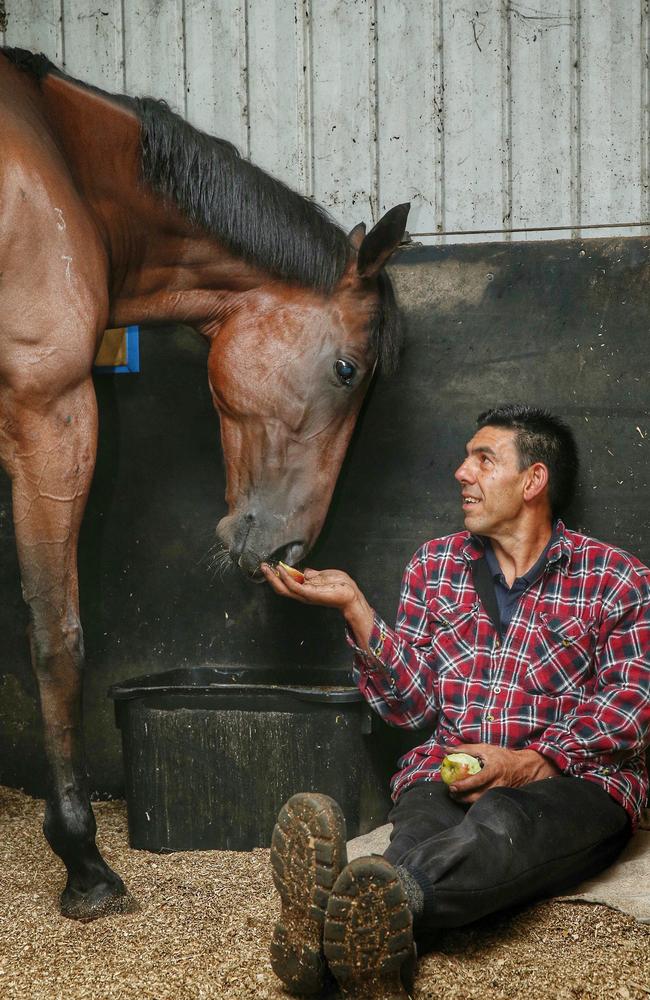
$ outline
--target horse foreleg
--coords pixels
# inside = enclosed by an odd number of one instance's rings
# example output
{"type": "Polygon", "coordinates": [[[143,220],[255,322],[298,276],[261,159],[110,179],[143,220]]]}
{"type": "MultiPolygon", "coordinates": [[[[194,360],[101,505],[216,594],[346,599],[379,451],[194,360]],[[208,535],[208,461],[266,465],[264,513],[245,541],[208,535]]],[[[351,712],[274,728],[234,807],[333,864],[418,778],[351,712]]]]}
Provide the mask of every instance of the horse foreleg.
{"type": "Polygon", "coordinates": [[[40,692],[46,751],[51,779],[44,824],[45,838],[67,867],[68,881],[60,899],[63,915],[83,921],[127,908],[128,900],[122,880],[106,865],[95,844],[96,826],[88,792],[81,717],[83,638],[79,615],[77,568],[78,534],[94,468],[97,432],[96,400],[90,379],[55,400],[37,407],[12,406],[11,418],[3,420],[2,457],[12,479],[13,511],[24,598],[29,608],[31,657],[40,692]]]}

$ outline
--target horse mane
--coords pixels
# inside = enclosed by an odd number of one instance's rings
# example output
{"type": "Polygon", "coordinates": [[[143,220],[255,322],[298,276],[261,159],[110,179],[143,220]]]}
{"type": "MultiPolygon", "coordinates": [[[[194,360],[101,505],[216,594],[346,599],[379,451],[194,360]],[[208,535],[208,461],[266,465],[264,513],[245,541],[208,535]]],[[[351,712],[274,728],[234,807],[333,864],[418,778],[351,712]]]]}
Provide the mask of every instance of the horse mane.
{"type": "MultiPolygon", "coordinates": [[[[350,257],[350,244],[347,235],[329,216],[324,209],[240,156],[233,144],[200,131],[170,109],[165,101],[112,94],[66,75],[44,55],[17,48],[0,48],[0,52],[19,68],[41,80],[54,73],[131,110],[140,122],[141,160],[142,178],[153,190],[174,204],[191,223],[207,231],[238,256],[284,280],[324,292],[331,292],[340,278],[350,257]]],[[[399,313],[388,274],[381,272],[378,282],[380,306],[370,328],[371,340],[383,369],[395,369],[402,337],[399,313]]]]}

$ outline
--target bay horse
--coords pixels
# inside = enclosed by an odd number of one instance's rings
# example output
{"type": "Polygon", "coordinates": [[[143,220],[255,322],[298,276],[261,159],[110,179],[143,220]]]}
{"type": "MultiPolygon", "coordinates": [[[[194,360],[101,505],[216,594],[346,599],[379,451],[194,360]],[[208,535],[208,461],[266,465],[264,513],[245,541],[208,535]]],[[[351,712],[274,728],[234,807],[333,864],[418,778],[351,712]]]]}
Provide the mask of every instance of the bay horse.
{"type": "Polygon", "coordinates": [[[78,534],[93,473],[97,439],[97,408],[90,370],[105,327],[176,322],[194,326],[209,342],[208,381],[220,422],[227,477],[227,515],[217,525],[217,535],[243,573],[256,577],[261,562],[275,557],[294,564],[306,554],[320,531],[361,403],[378,361],[390,364],[398,349],[399,316],[384,265],[403,237],[409,205],[395,206],[367,233],[362,223],[346,234],[317,206],[243,159],[230,144],[197,131],[160,101],[109,95],[65,75],[41,55],[6,48],[0,54],[0,461],[11,478],[14,526],[23,593],[28,608],[31,657],[39,689],[50,778],[44,824],[45,837],[68,871],[60,909],[65,916],[85,921],[130,906],[124,884],[98,852],[87,785],[80,708],[83,638],[79,614],[77,567],[78,534]]]}

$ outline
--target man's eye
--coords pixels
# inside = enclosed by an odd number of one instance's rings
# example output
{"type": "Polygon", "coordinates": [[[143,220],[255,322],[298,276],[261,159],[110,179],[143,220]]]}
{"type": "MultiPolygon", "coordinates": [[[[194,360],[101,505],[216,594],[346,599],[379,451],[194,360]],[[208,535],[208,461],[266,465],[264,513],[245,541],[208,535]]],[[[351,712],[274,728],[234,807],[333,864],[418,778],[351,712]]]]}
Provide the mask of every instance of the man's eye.
{"type": "Polygon", "coordinates": [[[342,385],[351,385],[354,380],[356,373],[356,367],[348,361],[344,359],[337,359],[334,366],[335,373],[342,385]]]}

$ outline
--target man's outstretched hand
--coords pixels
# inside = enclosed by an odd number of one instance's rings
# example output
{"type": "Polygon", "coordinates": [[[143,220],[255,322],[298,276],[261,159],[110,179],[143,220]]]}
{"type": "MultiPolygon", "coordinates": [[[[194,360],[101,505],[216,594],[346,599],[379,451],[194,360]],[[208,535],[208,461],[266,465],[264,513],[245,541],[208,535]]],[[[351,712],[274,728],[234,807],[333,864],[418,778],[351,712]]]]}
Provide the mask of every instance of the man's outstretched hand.
{"type": "Polygon", "coordinates": [[[260,569],[273,590],[280,595],[308,604],[325,606],[337,609],[342,613],[360,648],[367,650],[375,614],[354,580],[342,570],[330,569],[319,571],[308,569],[304,571],[305,583],[299,583],[279,564],[275,569],[263,562],[260,569]]]}
{"type": "Polygon", "coordinates": [[[469,754],[480,759],[483,765],[482,769],[476,774],[462,780],[456,781],[448,788],[454,800],[464,804],[471,804],[477,800],[492,787],[519,787],[528,783],[561,774],[556,765],[535,750],[512,750],[487,744],[463,744],[452,748],[449,752],[469,754]]]}
{"type": "Polygon", "coordinates": [[[338,570],[327,570],[319,571],[308,569],[304,570],[305,583],[300,583],[287,572],[281,564],[274,568],[263,562],[260,569],[275,592],[305,603],[333,607],[343,611],[354,603],[358,589],[355,583],[345,572],[338,570]]]}

